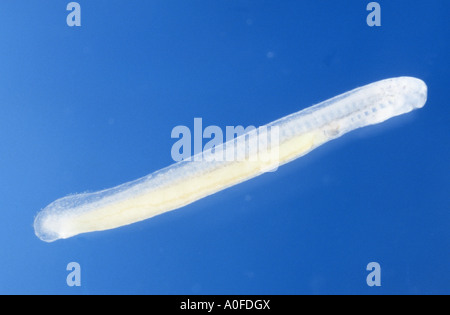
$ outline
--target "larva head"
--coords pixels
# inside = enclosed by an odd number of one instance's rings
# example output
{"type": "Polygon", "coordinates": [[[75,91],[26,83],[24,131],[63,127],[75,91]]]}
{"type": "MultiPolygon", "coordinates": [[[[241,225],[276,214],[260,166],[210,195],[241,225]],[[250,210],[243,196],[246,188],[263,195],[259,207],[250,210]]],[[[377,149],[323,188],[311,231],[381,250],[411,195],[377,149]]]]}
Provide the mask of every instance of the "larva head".
{"type": "Polygon", "coordinates": [[[400,78],[389,79],[380,82],[384,82],[385,89],[385,93],[390,96],[394,103],[393,105],[396,112],[400,114],[408,112],[418,108],[422,108],[425,104],[427,99],[427,87],[425,83],[421,80],[416,78],[410,77],[398,77],[400,78]]]}

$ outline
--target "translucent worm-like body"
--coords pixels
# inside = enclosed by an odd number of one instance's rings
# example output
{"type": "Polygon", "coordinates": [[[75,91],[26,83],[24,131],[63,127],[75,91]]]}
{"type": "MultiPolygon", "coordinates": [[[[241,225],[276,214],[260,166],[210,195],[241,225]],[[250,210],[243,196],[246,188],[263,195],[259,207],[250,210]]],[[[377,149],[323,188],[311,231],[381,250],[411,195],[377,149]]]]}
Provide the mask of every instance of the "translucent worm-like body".
{"type": "MultiPolygon", "coordinates": [[[[236,152],[247,151],[246,160],[222,160],[182,161],[137,180],[109,189],[97,192],[72,195],[57,200],[49,205],[38,214],[34,223],[35,233],[41,240],[49,242],[70,237],[82,233],[112,229],[150,218],[156,215],[182,207],[204,197],[249,179],[306,154],[315,148],[354,129],[382,122],[392,117],[423,107],[427,98],[427,87],[423,81],[410,77],[400,77],[380,81],[358,88],[280,119],[260,128],[257,132],[250,132],[239,137],[216,148],[217,152],[228,147],[234,148],[236,152]],[[254,158],[255,155],[262,156],[261,148],[248,152],[248,143],[240,141],[244,138],[253,140],[260,135],[263,127],[278,129],[277,139],[272,138],[266,141],[272,149],[276,148],[276,158],[254,158]]],[[[203,153],[203,157],[212,155],[209,151],[203,153]]]]}

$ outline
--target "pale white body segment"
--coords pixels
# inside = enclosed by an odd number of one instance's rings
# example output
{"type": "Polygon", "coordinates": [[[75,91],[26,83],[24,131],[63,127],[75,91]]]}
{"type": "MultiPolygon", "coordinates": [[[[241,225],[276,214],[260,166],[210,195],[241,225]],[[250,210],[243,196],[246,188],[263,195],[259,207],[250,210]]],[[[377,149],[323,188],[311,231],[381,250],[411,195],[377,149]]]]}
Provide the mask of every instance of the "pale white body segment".
{"type": "MultiPolygon", "coordinates": [[[[41,240],[49,242],[70,237],[82,233],[112,229],[147,219],[159,214],[179,208],[204,197],[259,175],[271,169],[304,155],[315,148],[352,130],[362,127],[383,122],[388,119],[424,106],[427,98],[427,87],[423,81],[410,77],[399,77],[376,82],[353,90],[270,123],[266,127],[276,127],[279,131],[279,138],[277,142],[277,159],[264,159],[233,161],[210,161],[194,162],[182,161],[137,180],[109,189],[97,192],[72,195],[57,200],[38,213],[34,223],[35,233],[41,240]]],[[[236,151],[245,150],[242,143],[236,140],[231,141],[236,151]]]]}

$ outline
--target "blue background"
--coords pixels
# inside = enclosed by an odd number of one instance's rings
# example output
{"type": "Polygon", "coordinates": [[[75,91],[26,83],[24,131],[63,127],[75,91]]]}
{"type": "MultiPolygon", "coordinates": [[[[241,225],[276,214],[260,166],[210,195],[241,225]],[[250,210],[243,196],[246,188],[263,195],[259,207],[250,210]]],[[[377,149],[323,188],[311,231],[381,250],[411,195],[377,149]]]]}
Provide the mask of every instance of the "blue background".
{"type": "Polygon", "coordinates": [[[368,0],[322,1],[80,1],[82,27],[66,26],[66,1],[23,1],[3,0],[0,7],[0,293],[114,294],[123,293],[176,294],[301,294],[305,293],[414,294],[450,293],[449,77],[450,1],[381,1],[382,27],[370,28],[366,23],[368,0]],[[49,244],[40,241],[33,233],[33,218],[41,208],[66,194],[108,188],[145,175],[171,164],[171,130],[177,125],[193,126],[193,117],[203,117],[203,125],[261,125],[354,88],[378,80],[402,75],[417,76],[429,85],[429,99],[423,109],[344,136],[279,169],[175,211],[133,225],[114,230],[83,235],[49,244]],[[72,289],[66,285],[67,263],[77,261],[82,267],[82,287],[72,289]],[[382,266],[382,288],[368,288],[366,265],[374,260],[382,266]]]}

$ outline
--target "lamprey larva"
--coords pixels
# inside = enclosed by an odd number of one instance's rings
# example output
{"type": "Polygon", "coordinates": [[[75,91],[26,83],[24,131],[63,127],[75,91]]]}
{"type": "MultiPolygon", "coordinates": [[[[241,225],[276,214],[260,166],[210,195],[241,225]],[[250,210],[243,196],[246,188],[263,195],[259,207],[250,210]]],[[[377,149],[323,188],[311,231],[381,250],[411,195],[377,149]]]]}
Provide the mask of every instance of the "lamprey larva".
{"type": "MultiPolygon", "coordinates": [[[[142,178],[113,188],[97,192],[72,195],[56,200],[38,213],[34,223],[35,233],[41,240],[49,242],[70,237],[82,233],[111,229],[137,222],[184,206],[202,198],[252,178],[308,153],[315,148],[352,130],[381,122],[424,106],[427,98],[427,87],[423,81],[410,77],[400,77],[379,81],[353,90],[275,121],[252,132],[240,136],[215,148],[215,152],[226,151],[228,147],[238,152],[247,151],[246,159],[201,159],[201,161],[184,161],[178,162],[142,178]],[[270,158],[254,158],[264,156],[259,144],[255,150],[246,151],[249,143],[269,129],[277,129],[277,137],[266,141],[265,151],[270,145],[270,158]],[[271,154],[276,152],[276,158],[271,154]]],[[[210,149],[200,154],[211,157],[212,153],[210,149]]]]}

